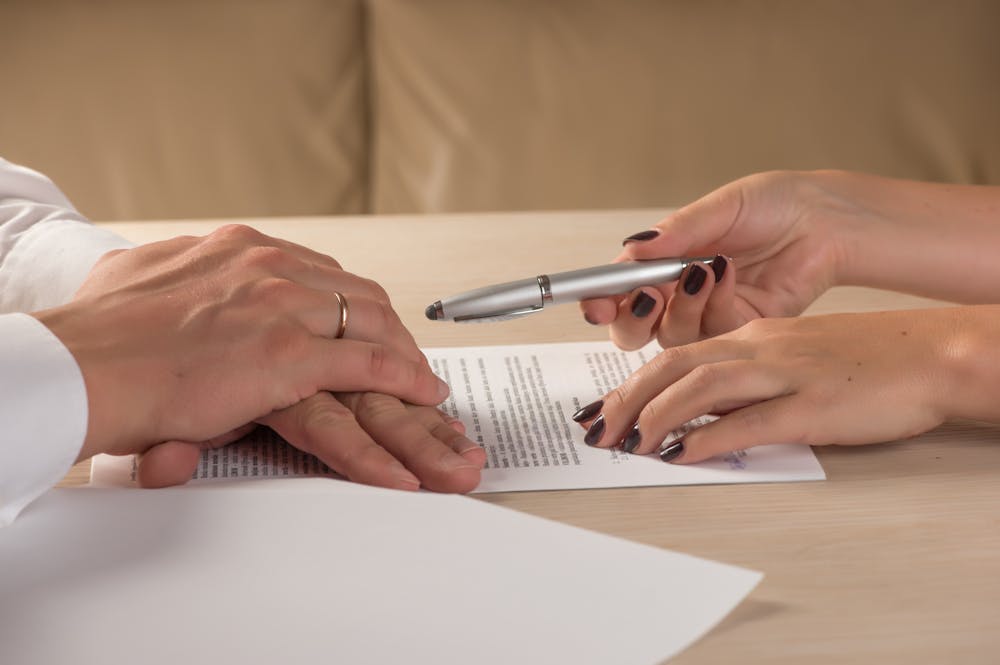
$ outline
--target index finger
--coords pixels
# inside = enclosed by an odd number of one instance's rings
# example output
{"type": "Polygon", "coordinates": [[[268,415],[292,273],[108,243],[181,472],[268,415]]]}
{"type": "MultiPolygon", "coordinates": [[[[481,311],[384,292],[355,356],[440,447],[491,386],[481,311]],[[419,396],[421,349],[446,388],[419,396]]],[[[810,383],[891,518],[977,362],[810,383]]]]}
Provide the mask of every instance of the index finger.
{"type": "Polygon", "coordinates": [[[437,410],[430,407],[415,407],[390,396],[376,393],[354,393],[337,396],[354,414],[362,428],[381,446],[402,463],[420,479],[422,486],[435,491],[465,493],[475,488],[480,481],[480,471],[486,460],[485,451],[451,426],[437,410]]]}
{"type": "Polygon", "coordinates": [[[403,464],[375,442],[359,424],[350,410],[329,393],[320,392],[297,404],[264,417],[259,422],[270,427],[293,446],[318,458],[338,473],[353,481],[365,484],[405,490],[419,489],[419,481],[403,464]]]}
{"type": "MultiPolygon", "coordinates": [[[[276,372],[292,383],[292,388],[300,395],[310,395],[321,390],[340,392],[371,391],[389,394],[411,403],[434,406],[441,403],[451,393],[447,384],[435,375],[425,360],[408,358],[392,348],[379,344],[348,339],[332,340],[320,337],[310,337],[302,350],[284,357],[273,358],[276,372]]],[[[287,394],[288,386],[278,386],[278,401],[287,394]]]]}

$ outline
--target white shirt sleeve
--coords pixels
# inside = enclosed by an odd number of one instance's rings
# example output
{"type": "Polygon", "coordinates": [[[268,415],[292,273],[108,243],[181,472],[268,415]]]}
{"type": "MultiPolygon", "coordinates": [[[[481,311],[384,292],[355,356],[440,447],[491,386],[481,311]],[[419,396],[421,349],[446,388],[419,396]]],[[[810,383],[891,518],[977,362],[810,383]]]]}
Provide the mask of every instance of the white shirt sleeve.
{"type": "Polygon", "coordinates": [[[82,217],[53,183],[40,174],[0,159],[0,527],[14,519],[23,507],[61,479],[79,454],[87,429],[87,394],[79,367],[67,348],[39,321],[26,314],[62,304],[70,300],[100,256],[112,249],[130,247],[129,243],[112,232],[95,227],[82,217]]]}

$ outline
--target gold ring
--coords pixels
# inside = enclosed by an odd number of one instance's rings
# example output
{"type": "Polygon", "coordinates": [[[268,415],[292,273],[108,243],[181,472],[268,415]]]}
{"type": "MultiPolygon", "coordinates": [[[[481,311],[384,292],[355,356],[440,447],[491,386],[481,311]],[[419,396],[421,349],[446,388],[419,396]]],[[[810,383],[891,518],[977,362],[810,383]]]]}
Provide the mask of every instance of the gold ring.
{"type": "Polygon", "coordinates": [[[348,304],[345,296],[341,292],[334,291],[334,295],[338,302],[340,309],[339,324],[333,339],[341,339],[345,334],[348,322],[349,310],[348,304]]]}

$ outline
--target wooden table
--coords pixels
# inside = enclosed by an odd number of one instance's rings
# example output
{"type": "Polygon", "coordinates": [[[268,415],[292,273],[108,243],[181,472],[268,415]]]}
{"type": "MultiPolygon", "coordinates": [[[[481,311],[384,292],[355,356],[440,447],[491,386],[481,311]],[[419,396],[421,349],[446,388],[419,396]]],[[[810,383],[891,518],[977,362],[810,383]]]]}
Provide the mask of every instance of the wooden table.
{"type": "MultiPolygon", "coordinates": [[[[998,663],[1000,655],[1000,428],[958,423],[906,442],[858,448],[817,449],[828,481],[790,484],[705,486],[492,494],[479,499],[596,531],[764,571],[766,579],[718,628],[673,661],[680,664],[759,663],[998,663]]],[[[575,306],[558,307],[522,320],[490,325],[461,326],[425,320],[423,307],[441,296],[488,283],[606,262],[618,253],[621,238],[654,224],[661,212],[651,210],[572,213],[312,218],[243,220],[264,232],[306,245],[336,257],[348,270],[377,280],[387,288],[401,317],[423,347],[603,339],[606,331],[584,324],[575,306]]],[[[858,288],[842,288],[826,294],[809,313],[939,306],[932,301],[858,288]]],[[[182,234],[204,234],[222,223],[218,220],[106,224],[137,243],[182,234]]],[[[629,616],[597,616],[580,630],[629,630],[629,616]]],[[[84,483],[86,464],[77,466],[63,484],[84,483]]]]}

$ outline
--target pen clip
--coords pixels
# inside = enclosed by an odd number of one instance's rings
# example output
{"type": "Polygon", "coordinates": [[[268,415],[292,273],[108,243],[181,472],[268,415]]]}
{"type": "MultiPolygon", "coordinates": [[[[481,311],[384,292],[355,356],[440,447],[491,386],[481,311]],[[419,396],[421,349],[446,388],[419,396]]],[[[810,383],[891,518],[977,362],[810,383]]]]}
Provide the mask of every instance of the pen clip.
{"type": "Polygon", "coordinates": [[[474,315],[456,316],[453,321],[459,323],[484,323],[504,321],[522,317],[543,310],[542,306],[531,306],[525,308],[492,314],[478,316],[474,315]]]}

